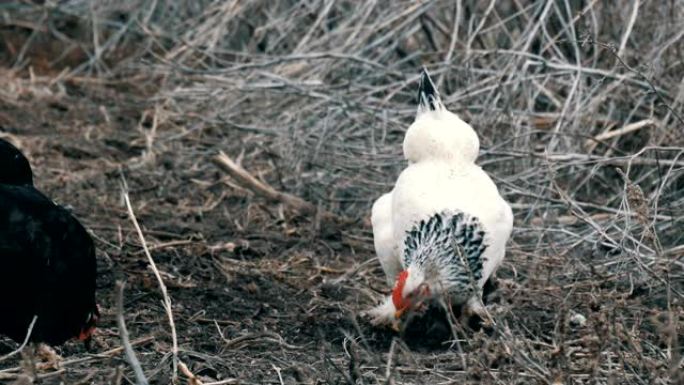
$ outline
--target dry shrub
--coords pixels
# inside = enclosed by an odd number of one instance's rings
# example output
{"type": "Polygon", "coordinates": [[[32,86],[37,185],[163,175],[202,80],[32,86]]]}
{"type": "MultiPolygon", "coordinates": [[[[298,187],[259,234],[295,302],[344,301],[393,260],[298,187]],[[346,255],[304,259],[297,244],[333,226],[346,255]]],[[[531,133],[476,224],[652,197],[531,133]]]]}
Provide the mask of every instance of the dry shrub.
{"type": "MultiPolygon", "coordinates": [[[[472,124],[481,137],[480,164],[490,173],[514,209],[516,220],[508,257],[499,275],[502,287],[493,308],[500,327],[495,337],[472,336],[447,353],[409,355],[398,347],[386,372],[387,356],[353,340],[352,353],[335,345],[331,354],[342,369],[337,373],[315,353],[291,359],[311,365],[309,376],[329,381],[401,383],[466,381],[489,383],[635,383],[661,384],[681,382],[684,278],[684,121],[682,68],[684,3],[679,2],[609,2],[573,0],[515,2],[445,1],[198,1],[137,1],[123,2],[16,2],[0,5],[6,25],[1,29],[11,54],[2,61],[16,72],[1,73],[13,81],[0,88],[3,103],[19,103],[8,92],[22,86],[45,89],[21,74],[29,70],[58,79],[49,84],[101,82],[145,100],[143,115],[129,138],[143,153],[125,166],[153,172],[169,153],[182,158],[191,178],[218,180],[207,158],[223,149],[273,186],[340,215],[355,218],[367,217],[372,200],[389,189],[403,166],[401,140],[416,111],[415,98],[419,68],[426,65],[439,85],[447,106],[472,124]],[[37,41],[45,41],[64,55],[42,54],[37,41]],[[586,323],[569,323],[577,313],[586,318],[586,323]]],[[[376,266],[346,283],[353,291],[382,280],[376,266]]],[[[345,229],[336,230],[370,245],[369,230],[345,229]]],[[[248,216],[259,224],[274,220],[262,206],[248,216]]],[[[339,304],[356,312],[371,303],[368,299],[339,304]]],[[[355,258],[358,263],[373,256],[369,248],[355,258]]],[[[191,196],[192,186],[180,187],[191,196]]],[[[250,195],[234,186],[242,197],[250,195]]]]}

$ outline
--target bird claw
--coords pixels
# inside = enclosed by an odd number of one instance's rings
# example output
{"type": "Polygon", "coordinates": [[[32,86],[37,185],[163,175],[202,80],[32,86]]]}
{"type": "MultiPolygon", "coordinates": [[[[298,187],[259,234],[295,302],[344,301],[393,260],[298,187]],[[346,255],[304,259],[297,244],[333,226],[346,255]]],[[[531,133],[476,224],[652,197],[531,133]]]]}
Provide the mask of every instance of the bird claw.
{"type": "Polygon", "coordinates": [[[480,303],[466,305],[463,312],[464,317],[463,319],[469,327],[475,330],[483,330],[487,333],[491,333],[495,329],[497,325],[493,318],[484,306],[480,303]]]}

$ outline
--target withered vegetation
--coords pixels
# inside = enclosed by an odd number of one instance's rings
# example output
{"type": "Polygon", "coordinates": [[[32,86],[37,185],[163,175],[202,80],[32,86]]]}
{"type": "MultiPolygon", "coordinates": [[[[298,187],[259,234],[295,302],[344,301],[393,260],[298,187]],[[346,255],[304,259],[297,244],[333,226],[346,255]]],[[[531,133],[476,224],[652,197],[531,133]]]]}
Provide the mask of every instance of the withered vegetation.
{"type": "MultiPolygon", "coordinates": [[[[74,212],[91,231],[98,247],[98,296],[103,316],[91,352],[75,342],[58,349],[64,359],[58,368],[44,368],[27,352],[0,361],[0,382],[55,384],[135,384],[117,328],[116,280],[127,281],[123,305],[130,344],[145,378],[152,384],[439,384],[684,384],[684,119],[684,4],[680,1],[460,1],[245,0],[13,1],[0,3],[0,135],[18,144],[32,161],[38,187],[74,212]],[[490,310],[498,325],[493,335],[462,331],[455,342],[436,349],[404,342],[390,332],[374,330],[360,314],[389,291],[373,251],[368,215],[372,200],[388,190],[405,163],[400,155],[403,135],[414,116],[417,79],[422,65],[430,70],[448,107],[473,125],[482,140],[480,162],[515,209],[515,227],[490,310]],[[221,151],[234,167],[219,167],[221,151]],[[156,269],[143,249],[144,239],[156,269]]],[[[0,357],[18,346],[2,338],[0,357]]]]}

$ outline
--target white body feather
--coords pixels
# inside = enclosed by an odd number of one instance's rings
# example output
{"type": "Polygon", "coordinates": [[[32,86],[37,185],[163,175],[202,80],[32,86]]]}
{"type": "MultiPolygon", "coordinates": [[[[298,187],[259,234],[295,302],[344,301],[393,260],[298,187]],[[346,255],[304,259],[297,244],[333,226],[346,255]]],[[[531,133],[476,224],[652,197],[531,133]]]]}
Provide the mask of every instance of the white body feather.
{"type": "Polygon", "coordinates": [[[398,245],[394,240],[394,234],[392,220],[392,192],[383,195],[376,200],[372,208],[371,219],[373,230],[375,250],[382,267],[386,275],[388,285],[393,286],[397,275],[403,268],[400,261],[398,245]]]}
{"type": "MultiPolygon", "coordinates": [[[[482,256],[483,260],[482,276],[478,283],[480,289],[500,265],[504,257],[506,243],[512,230],[513,216],[510,206],[500,195],[496,186],[491,179],[475,162],[479,149],[479,141],[474,129],[456,115],[446,110],[437,98],[439,108],[432,110],[419,109],[417,119],[408,129],[403,146],[405,158],[409,161],[409,165],[400,175],[392,191],[380,197],[372,207],[372,220],[375,248],[389,283],[393,284],[399,271],[408,268],[403,262],[404,244],[407,233],[419,223],[438,213],[448,211],[462,212],[478,218],[484,230],[484,242],[487,246],[482,256]]],[[[377,323],[391,320],[394,309],[389,300],[370,312],[377,323]]],[[[425,277],[411,273],[403,292],[411,292],[425,277]]],[[[479,292],[467,304],[475,308],[482,306],[479,292]]]]}

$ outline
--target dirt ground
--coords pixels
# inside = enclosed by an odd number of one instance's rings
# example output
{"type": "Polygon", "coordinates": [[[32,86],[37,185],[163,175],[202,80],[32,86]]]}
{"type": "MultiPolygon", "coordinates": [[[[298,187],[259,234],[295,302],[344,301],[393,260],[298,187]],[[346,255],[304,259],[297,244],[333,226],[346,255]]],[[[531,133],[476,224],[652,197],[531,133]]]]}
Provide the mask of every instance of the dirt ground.
{"type": "MultiPolygon", "coordinates": [[[[365,113],[354,113],[359,97],[373,87],[375,79],[359,77],[369,88],[355,89],[353,80],[334,84],[339,93],[321,97],[317,85],[268,84],[262,87],[292,87],[293,93],[256,94],[244,82],[248,75],[257,82],[272,78],[239,73],[232,79],[238,115],[204,115],[213,102],[229,110],[230,103],[222,92],[206,96],[217,75],[159,70],[136,60],[111,76],[71,71],[89,60],[88,55],[34,26],[16,22],[2,26],[0,135],[16,142],[30,159],[38,188],[59,203],[69,207],[94,236],[98,251],[98,300],[102,315],[91,349],[73,341],[57,349],[64,359],[57,368],[37,367],[30,353],[0,363],[0,382],[52,384],[134,384],[134,375],[123,354],[116,321],[115,281],[125,280],[125,317],[133,347],[151,384],[169,384],[174,380],[172,335],[159,286],[123,200],[123,184],[171,300],[180,361],[197,377],[194,383],[179,370],[176,383],[231,384],[670,384],[683,383],[684,322],[681,236],[684,189],[679,151],[665,149],[654,156],[641,152],[631,171],[647,195],[628,201],[628,186],[613,169],[655,136],[613,142],[615,153],[588,159],[553,157],[535,164],[492,130],[503,125],[484,108],[460,111],[482,125],[497,123],[481,132],[485,153],[483,161],[515,208],[516,228],[489,307],[498,324],[493,334],[463,330],[455,341],[435,348],[418,338],[402,340],[395,332],[373,329],[361,314],[389,291],[375,256],[368,218],[370,204],[396,177],[402,133],[413,112],[408,101],[403,112],[382,119],[383,109],[399,89],[388,88],[374,107],[374,127],[383,126],[381,151],[356,148],[358,135],[339,127],[302,136],[297,127],[307,127],[309,117],[292,112],[276,116],[268,110],[302,109],[316,119],[350,119],[356,128],[368,125],[365,113]],[[238,160],[248,172],[282,192],[297,196],[348,221],[297,211],[282,202],[268,200],[211,163],[220,150],[238,160]],[[624,222],[636,216],[626,212],[645,199],[647,207],[661,201],[660,212],[646,212],[645,221],[657,221],[662,227],[624,222]],[[368,168],[353,161],[362,158],[378,159],[368,168]],[[263,127],[277,130],[282,122],[284,134],[275,135],[263,127]],[[16,65],[19,54],[31,65],[16,65]],[[338,116],[337,104],[350,108],[338,116]],[[297,98],[314,100],[298,106],[297,98]]],[[[548,115],[537,115],[525,145],[531,153],[539,143],[548,144],[548,115]]],[[[102,68],[132,56],[144,39],[134,38],[102,59],[102,68]]],[[[0,356],[17,348],[13,342],[0,338],[0,356]]],[[[301,69],[290,66],[273,72],[297,77],[301,69]]],[[[68,18],[62,32],[86,28],[68,18]]],[[[412,92],[414,85],[402,78],[396,83],[412,92]]],[[[666,109],[654,113],[664,120],[666,109]]]]}

